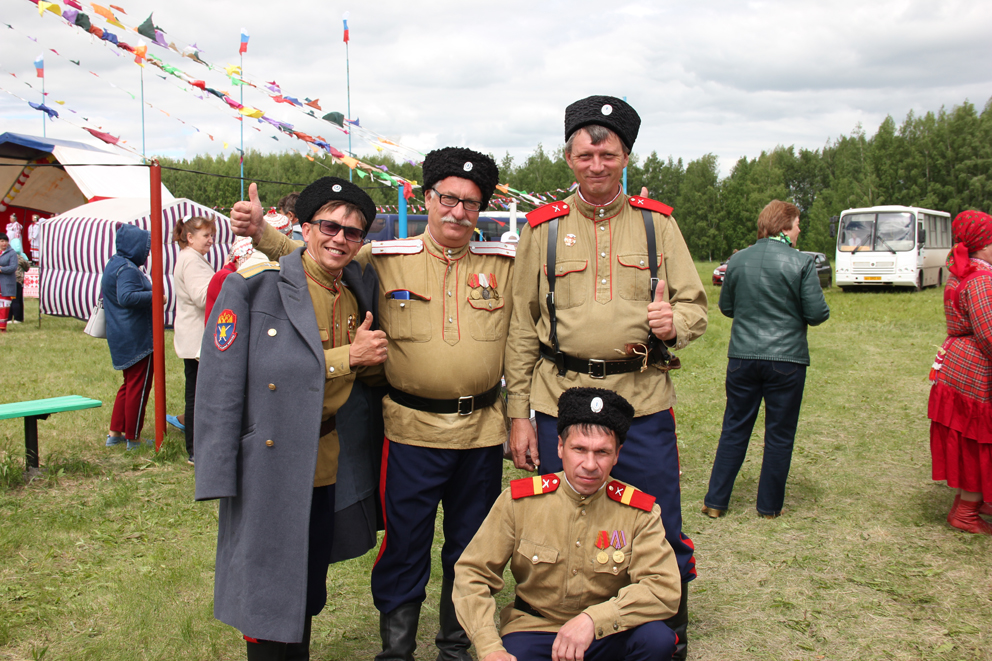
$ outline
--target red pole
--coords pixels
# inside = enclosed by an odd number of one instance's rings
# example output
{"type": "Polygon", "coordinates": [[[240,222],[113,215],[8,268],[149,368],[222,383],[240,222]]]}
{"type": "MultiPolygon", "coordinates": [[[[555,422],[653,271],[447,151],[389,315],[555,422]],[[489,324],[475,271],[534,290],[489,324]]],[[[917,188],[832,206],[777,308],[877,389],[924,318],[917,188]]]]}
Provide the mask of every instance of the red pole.
{"type": "Polygon", "coordinates": [[[150,181],[151,269],[152,281],[153,353],[154,386],[155,404],[155,450],[159,451],[164,440],[166,408],[164,336],[164,293],[163,272],[164,268],[163,251],[163,227],[161,193],[161,170],[157,160],[152,160],[150,167],[150,181]]]}

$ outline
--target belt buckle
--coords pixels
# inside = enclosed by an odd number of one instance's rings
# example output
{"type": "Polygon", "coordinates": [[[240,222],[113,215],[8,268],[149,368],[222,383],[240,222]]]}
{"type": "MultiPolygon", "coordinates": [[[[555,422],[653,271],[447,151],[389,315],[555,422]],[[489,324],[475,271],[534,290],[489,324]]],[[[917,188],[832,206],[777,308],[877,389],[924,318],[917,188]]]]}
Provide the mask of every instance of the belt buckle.
{"type": "Polygon", "coordinates": [[[458,398],[458,406],[457,413],[462,416],[471,415],[474,411],[474,396],[464,396],[458,398]]]}
{"type": "Polygon", "coordinates": [[[604,379],[606,375],[606,361],[599,359],[590,359],[588,362],[588,372],[591,377],[595,379],[604,379]]]}

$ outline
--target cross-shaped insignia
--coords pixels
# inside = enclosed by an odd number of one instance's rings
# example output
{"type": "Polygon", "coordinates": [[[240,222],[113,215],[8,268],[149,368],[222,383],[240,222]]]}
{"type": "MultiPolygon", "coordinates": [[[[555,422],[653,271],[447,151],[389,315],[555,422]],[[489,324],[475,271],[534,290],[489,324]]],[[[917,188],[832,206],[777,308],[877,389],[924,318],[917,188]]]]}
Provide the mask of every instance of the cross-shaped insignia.
{"type": "Polygon", "coordinates": [[[542,489],[546,489],[550,487],[550,483],[548,479],[543,479],[542,482],[542,489]]]}
{"type": "Polygon", "coordinates": [[[636,197],[631,200],[634,204],[643,204],[644,202],[644,200],[636,197]]]}
{"type": "Polygon", "coordinates": [[[553,205],[553,210],[554,212],[558,212],[561,210],[559,206],[557,205],[553,205]]]}
{"type": "Polygon", "coordinates": [[[617,487],[616,491],[616,495],[618,496],[622,496],[624,490],[623,487],[617,487]]]}

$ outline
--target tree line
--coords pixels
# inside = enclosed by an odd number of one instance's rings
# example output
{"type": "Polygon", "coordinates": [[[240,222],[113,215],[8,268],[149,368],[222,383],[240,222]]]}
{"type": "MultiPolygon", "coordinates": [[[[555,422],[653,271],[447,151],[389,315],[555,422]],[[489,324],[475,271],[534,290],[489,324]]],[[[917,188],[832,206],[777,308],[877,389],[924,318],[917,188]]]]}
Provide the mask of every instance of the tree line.
{"type": "MultiPolygon", "coordinates": [[[[899,126],[889,115],[870,137],[861,126],[815,150],[778,146],[753,158],[742,156],[721,180],[716,156],[709,153],[687,163],[672,156],[663,159],[654,151],[644,159],[632,153],[627,175],[629,191],[638,192],[646,185],[650,196],[671,206],[692,254],[698,259],[719,260],[755,241],[757,214],[772,199],[788,200],[801,209],[801,248],[833,254],[834,241],[829,236],[829,219],[846,208],[892,204],[919,206],[948,212],[953,216],[966,209],[992,210],[992,98],[980,113],[968,100],[955,108],[918,115],[911,111],[899,126]]],[[[560,147],[549,153],[541,144],[519,164],[507,153],[500,162],[500,181],[515,189],[540,193],[567,189],[575,182],[560,147]]],[[[268,154],[250,152],[245,159],[245,176],[251,181],[264,180],[304,184],[326,174],[348,178],[348,167],[307,160],[294,153],[268,154]]],[[[206,205],[227,208],[240,198],[240,183],[235,179],[223,179],[184,172],[164,170],[163,181],[176,197],[187,197],[206,205]]],[[[239,165],[237,154],[227,157],[198,156],[188,161],[161,160],[163,166],[238,177],[239,165]]],[[[385,154],[363,159],[365,163],[386,166],[390,172],[415,181],[423,181],[421,167],[397,162],[385,154]]],[[[355,176],[356,183],[365,187],[378,205],[396,205],[396,190],[355,176]]],[[[260,184],[262,205],[274,205],[282,195],[301,186],[260,184]]]]}

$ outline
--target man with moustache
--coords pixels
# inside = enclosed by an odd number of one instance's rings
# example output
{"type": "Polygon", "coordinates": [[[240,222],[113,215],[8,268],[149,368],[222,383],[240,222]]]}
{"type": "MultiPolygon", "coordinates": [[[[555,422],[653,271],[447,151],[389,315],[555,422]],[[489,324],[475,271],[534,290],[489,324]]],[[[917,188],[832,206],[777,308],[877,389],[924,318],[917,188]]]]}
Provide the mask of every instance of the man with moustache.
{"type": "Polygon", "coordinates": [[[635,408],[635,417],[613,476],[657,497],[667,538],[677,557],[683,585],[678,613],[668,621],[680,640],[675,659],[686,655],[687,585],[696,575],[692,543],[682,532],[678,453],[672,409],[676,397],[668,371],[679,366],[668,350],[682,349],[706,330],[707,303],[702,284],[670,207],[642,196],[627,196],[619,184],[641,122],[633,107],[616,97],[592,96],[569,105],[565,113],[565,157],[580,187],[574,195],[531,212],[521,234],[512,296],[515,304],[506,361],[508,412],[512,419],[511,442],[515,466],[547,474],[562,470],[556,452],[557,398],[570,387],[600,387],[620,393],[635,408]],[[530,409],[537,410],[537,431],[529,424],[530,409]]]}
{"type": "MultiPolygon", "coordinates": [[[[436,639],[439,660],[470,660],[470,641],[457,620],[451,599],[455,563],[501,492],[502,446],[507,430],[505,404],[500,396],[503,360],[511,309],[508,293],[512,283],[514,247],[504,243],[471,241],[480,211],[486,208],[498,181],[498,170],[492,158],[468,149],[449,147],[429,152],[423,165],[428,224],[425,233],[412,239],[372,243],[364,247],[355,261],[373,265],[380,279],[379,304],[381,326],[390,342],[384,371],[390,387],[383,403],[385,430],[381,474],[385,536],[372,575],[372,594],[380,615],[382,650],[377,660],[412,660],[421,606],[430,572],[430,556],[438,504],[444,507],[440,625],[436,639]]],[[[274,258],[291,250],[294,244],[252,214],[249,219],[232,211],[234,233],[252,236],[259,250],[274,258]]]]}

